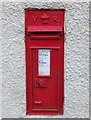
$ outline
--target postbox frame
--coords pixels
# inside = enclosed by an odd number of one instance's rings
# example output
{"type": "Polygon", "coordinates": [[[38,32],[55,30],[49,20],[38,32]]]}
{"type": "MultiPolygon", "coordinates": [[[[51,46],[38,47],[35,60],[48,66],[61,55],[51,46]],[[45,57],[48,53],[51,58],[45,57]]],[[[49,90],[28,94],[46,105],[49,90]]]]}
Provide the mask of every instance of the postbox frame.
{"type": "MultiPolygon", "coordinates": [[[[41,47],[31,46],[28,40],[26,40],[27,39],[26,36],[26,30],[25,28],[25,46],[26,52],[25,50],[26,54],[26,102],[27,100],[26,105],[26,114],[29,115],[56,115],[61,114],[62,116],[63,112],[64,98],[64,35],[63,36],[63,40],[61,48],[59,47],[53,47],[55,46],[47,47],[43,46],[41,47]],[[33,68],[32,64],[30,66],[30,63],[32,63],[32,51],[34,49],[51,49],[49,50],[54,49],[58,49],[58,51],[62,50],[60,51],[62,51],[61,54],[62,54],[60,59],[60,55],[59,56],[59,58],[58,58],[60,62],[58,62],[58,63],[60,67],[58,67],[58,73],[59,75],[61,71],[62,79],[61,81],[58,81],[58,94],[59,98],[58,103],[58,111],[42,111],[44,110],[36,111],[32,111],[32,70],[33,72],[32,68],[33,68]],[[63,63],[63,64],[59,64],[62,63],[63,63]]],[[[60,11],[60,10],[54,9],[52,10],[56,11],[60,11]]],[[[52,11],[48,9],[43,9],[43,10],[47,10],[52,11]]],[[[63,11],[65,10],[63,9],[61,9],[61,11],[63,11]]],[[[60,79],[60,76],[58,76],[59,78],[57,79],[60,79]]],[[[64,34],[64,30],[63,29],[63,34],[64,34]]],[[[52,77],[50,76],[45,76],[48,77],[52,77]]],[[[37,67],[39,66],[37,66],[36,69],[38,69],[37,67]]],[[[61,53],[59,51],[59,54],[61,53]]],[[[26,20],[25,23],[26,25],[26,20]]],[[[33,10],[35,10],[34,8],[33,10]]],[[[26,10],[25,11],[26,13],[26,10]]]]}

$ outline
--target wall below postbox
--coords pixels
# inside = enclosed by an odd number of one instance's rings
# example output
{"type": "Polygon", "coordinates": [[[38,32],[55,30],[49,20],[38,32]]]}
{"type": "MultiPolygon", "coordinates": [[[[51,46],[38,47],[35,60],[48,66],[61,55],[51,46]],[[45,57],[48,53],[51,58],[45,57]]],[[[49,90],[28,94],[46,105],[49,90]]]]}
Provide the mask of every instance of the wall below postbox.
{"type": "Polygon", "coordinates": [[[55,2],[50,1],[42,2],[28,2],[24,1],[26,2],[3,2],[2,5],[2,29],[3,27],[2,33],[3,37],[2,44],[2,58],[3,62],[2,66],[3,70],[2,74],[3,78],[2,83],[2,117],[4,118],[35,117],[39,117],[40,119],[40,116],[26,116],[26,72],[25,57],[24,28],[24,19],[25,21],[24,9],[28,8],[32,8],[55,9],[65,9],[65,33],[66,31],[65,38],[65,61],[65,77],[64,75],[65,81],[65,88],[64,95],[65,93],[64,111],[64,115],[62,116],[45,116],[48,117],[71,118],[88,118],[89,116],[89,90],[88,92],[89,86],[89,3],[87,2],[83,2],[79,3],[75,2],[55,2]]]}

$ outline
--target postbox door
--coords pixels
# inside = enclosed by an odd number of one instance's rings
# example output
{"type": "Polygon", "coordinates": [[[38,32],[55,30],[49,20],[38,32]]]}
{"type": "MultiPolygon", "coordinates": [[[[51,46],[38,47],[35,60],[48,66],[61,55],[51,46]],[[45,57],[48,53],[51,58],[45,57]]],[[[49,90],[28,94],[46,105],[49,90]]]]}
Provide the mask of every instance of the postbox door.
{"type": "Polygon", "coordinates": [[[32,110],[38,111],[39,110],[50,111],[48,110],[53,111],[57,111],[58,109],[58,49],[45,49],[35,48],[37,49],[32,49],[32,58],[33,64],[32,62],[33,68],[33,77],[32,75],[33,79],[31,80],[33,80],[32,97],[32,110]]]}

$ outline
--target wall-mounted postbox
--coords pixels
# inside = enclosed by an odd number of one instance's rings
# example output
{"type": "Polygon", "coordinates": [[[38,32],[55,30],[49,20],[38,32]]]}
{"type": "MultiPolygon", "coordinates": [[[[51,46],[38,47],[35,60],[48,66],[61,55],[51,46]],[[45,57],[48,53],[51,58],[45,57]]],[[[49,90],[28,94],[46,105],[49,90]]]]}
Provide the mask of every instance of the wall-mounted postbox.
{"type": "Polygon", "coordinates": [[[27,106],[27,114],[31,115],[33,114],[44,115],[63,114],[64,93],[64,10],[39,10],[35,9],[37,10],[25,10],[25,35],[26,55],[26,92],[27,98],[26,96],[27,104],[26,102],[27,106]]]}

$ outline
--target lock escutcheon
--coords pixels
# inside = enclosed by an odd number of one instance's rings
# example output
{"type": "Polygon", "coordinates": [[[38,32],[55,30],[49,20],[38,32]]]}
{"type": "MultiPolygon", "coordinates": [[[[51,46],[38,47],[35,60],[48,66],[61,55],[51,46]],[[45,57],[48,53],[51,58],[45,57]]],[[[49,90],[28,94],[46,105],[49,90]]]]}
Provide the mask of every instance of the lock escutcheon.
{"type": "Polygon", "coordinates": [[[35,87],[42,88],[43,87],[47,87],[47,80],[45,79],[35,79],[34,83],[35,87]]]}

